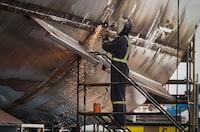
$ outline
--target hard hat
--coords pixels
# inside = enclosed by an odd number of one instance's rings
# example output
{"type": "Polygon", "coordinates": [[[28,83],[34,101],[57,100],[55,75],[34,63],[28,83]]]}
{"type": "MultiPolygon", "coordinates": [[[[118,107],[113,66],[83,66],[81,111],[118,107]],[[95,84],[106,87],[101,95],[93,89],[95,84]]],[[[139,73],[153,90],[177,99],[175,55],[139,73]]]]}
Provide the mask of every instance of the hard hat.
{"type": "Polygon", "coordinates": [[[133,25],[131,19],[124,17],[120,17],[117,22],[117,32],[118,34],[125,29],[126,31],[127,29],[129,34],[130,33],[132,26],[133,25]]]}

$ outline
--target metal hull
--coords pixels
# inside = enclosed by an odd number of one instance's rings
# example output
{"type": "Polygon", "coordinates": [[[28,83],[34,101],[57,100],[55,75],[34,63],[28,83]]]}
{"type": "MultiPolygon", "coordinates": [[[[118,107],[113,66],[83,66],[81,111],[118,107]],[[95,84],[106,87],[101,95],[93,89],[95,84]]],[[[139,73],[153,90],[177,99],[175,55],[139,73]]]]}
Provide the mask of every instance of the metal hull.
{"type": "MultiPolygon", "coordinates": [[[[24,121],[32,121],[49,123],[53,121],[57,124],[64,121],[72,125],[76,119],[76,104],[77,98],[76,93],[77,83],[77,74],[76,66],[77,54],[91,61],[94,61],[90,55],[84,55],[88,52],[78,50],[75,45],[73,49],[71,49],[65,45],[58,39],[63,37],[71,44],[75,42],[79,44],[87,51],[98,51],[103,53],[101,46],[101,40],[99,36],[99,32],[94,30],[101,22],[110,18],[116,21],[120,14],[128,16],[133,20],[135,27],[132,32],[132,50],[129,65],[131,72],[131,76],[145,89],[149,92],[168,100],[173,100],[172,96],[166,91],[162,87],[168,80],[173,73],[184,56],[195,32],[199,19],[199,2],[193,1],[181,0],[179,5],[177,1],[171,0],[155,0],[154,5],[148,0],[126,0],[122,1],[112,0],[106,0],[102,1],[94,0],[56,1],[52,0],[46,1],[31,0],[27,1],[6,1],[0,0],[0,41],[1,39],[0,49],[0,108],[14,115],[24,121]],[[70,37],[61,36],[57,38],[51,34],[34,20],[26,16],[33,16],[38,17],[65,34],[70,37]],[[179,7],[179,14],[177,12],[179,7]]],[[[111,105],[109,99],[109,88],[95,87],[95,88],[90,87],[87,93],[87,110],[91,111],[94,102],[100,102],[104,103],[104,111],[112,111],[111,105]]],[[[109,74],[101,70],[101,65],[95,64],[95,67],[87,61],[83,65],[89,72],[84,80],[90,83],[109,82],[109,74]],[[90,67],[96,68],[96,72],[91,71],[90,67]]],[[[147,100],[135,89],[127,87],[127,97],[128,109],[130,111],[147,100]]],[[[80,99],[82,100],[84,95],[83,90],[80,90],[80,99]]],[[[80,109],[84,108],[81,104],[80,109]]],[[[58,34],[56,30],[55,34],[58,34]]]]}

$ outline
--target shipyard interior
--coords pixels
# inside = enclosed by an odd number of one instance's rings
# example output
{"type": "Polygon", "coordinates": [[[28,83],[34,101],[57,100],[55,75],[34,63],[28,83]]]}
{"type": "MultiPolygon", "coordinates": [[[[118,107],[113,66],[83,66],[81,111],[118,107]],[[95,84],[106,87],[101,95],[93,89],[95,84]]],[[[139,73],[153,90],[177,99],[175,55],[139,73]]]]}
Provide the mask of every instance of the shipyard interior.
{"type": "Polygon", "coordinates": [[[0,132],[45,132],[49,131],[54,132],[119,132],[198,132],[199,125],[199,105],[198,101],[199,95],[198,68],[199,68],[196,57],[197,48],[199,45],[197,42],[200,32],[196,32],[199,28],[200,14],[200,1],[196,0],[57,0],[0,0],[0,117],[0,132]],[[102,49],[103,39],[104,34],[111,40],[115,39],[118,35],[116,25],[120,18],[126,18],[132,22],[132,27],[127,41],[130,42],[130,52],[128,60],[129,76],[125,76],[119,71],[126,79],[126,112],[113,113],[112,101],[110,100],[111,86],[123,83],[121,82],[114,83],[110,81],[112,68],[111,54],[102,49]],[[113,117],[113,114],[126,114],[126,126],[120,126],[113,117]]]}

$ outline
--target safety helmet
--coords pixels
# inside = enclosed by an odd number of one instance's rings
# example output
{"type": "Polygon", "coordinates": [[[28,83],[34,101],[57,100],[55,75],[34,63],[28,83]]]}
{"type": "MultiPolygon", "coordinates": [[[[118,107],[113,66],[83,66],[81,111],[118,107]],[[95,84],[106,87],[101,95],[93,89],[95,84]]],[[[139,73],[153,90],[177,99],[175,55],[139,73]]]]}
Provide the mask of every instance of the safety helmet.
{"type": "Polygon", "coordinates": [[[124,29],[127,34],[129,34],[131,32],[132,24],[133,26],[132,21],[132,20],[126,17],[120,17],[117,22],[117,32],[118,34],[122,32],[124,29]]]}

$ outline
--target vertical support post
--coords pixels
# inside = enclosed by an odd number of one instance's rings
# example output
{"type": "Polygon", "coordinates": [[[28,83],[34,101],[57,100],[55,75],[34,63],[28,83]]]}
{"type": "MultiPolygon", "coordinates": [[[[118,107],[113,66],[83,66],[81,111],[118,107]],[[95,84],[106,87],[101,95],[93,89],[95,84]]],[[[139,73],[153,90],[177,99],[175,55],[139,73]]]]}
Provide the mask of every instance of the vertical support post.
{"type": "Polygon", "coordinates": [[[186,89],[187,90],[186,93],[187,100],[188,110],[188,128],[189,126],[188,130],[190,131],[191,127],[191,107],[190,103],[191,97],[191,82],[190,84],[191,80],[191,52],[190,54],[191,48],[191,43],[189,47],[187,50],[187,60],[186,65],[187,63],[186,70],[186,76],[187,80],[186,89]]]}
{"type": "Polygon", "coordinates": [[[196,79],[195,75],[196,77],[195,68],[196,68],[195,65],[195,45],[194,40],[195,42],[195,36],[193,39],[192,47],[193,45],[192,50],[193,48],[192,52],[192,56],[193,68],[193,88],[192,92],[193,94],[192,98],[193,104],[192,112],[193,110],[192,115],[192,132],[197,132],[198,128],[198,111],[197,111],[198,109],[197,104],[198,106],[198,97],[197,93],[198,95],[197,88],[196,79]]]}
{"type": "Polygon", "coordinates": [[[80,132],[80,128],[79,117],[79,91],[80,83],[79,76],[80,62],[80,56],[77,56],[77,124],[76,131],[79,132],[80,132]]]}
{"type": "MultiPolygon", "coordinates": [[[[83,101],[83,110],[85,113],[86,109],[86,97],[87,91],[85,83],[86,74],[85,63],[84,61],[84,65],[83,63],[84,67],[83,72],[83,78],[82,82],[84,82],[83,88],[84,92],[83,101]]],[[[83,123],[84,127],[83,128],[84,130],[82,131],[86,132],[86,116],[84,113],[83,117],[83,123]]]]}
{"type": "MultiPolygon", "coordinates": [[[[86,86],[84,84],[84,113],[86,111],[86,86]]],[[[84,132],[86,132],[86,124],[85,126],[86,122],[86,115],[84,114],[84,132]]],[[[84,81],[84,83],[85,83],[85,82],[84,81]]]]}

